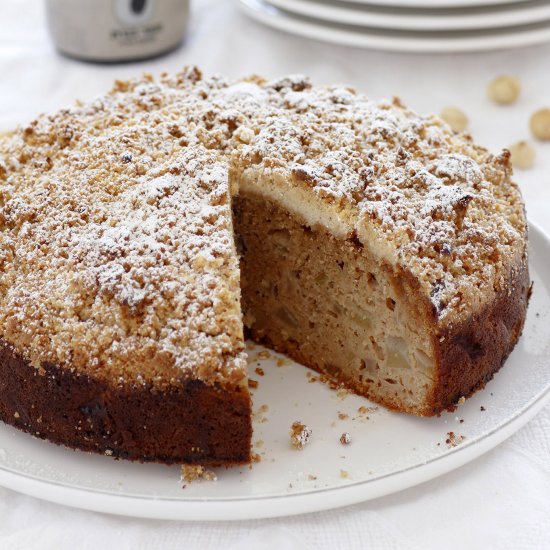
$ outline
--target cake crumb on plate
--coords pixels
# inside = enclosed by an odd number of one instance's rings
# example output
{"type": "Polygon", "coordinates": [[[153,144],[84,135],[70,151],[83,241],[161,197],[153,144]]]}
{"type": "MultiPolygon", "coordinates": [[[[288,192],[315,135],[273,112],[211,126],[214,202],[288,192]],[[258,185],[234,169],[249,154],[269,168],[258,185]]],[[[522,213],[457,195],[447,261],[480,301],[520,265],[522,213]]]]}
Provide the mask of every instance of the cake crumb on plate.
{"type": "Polygon", "coordinates": [[[268,405],[267,404],[263,404],[254,412],[253,413],[253,419],[258,423],[264,423],[268,421],[268,419],[265,415],[269,409],[268,405]]]}
{"type": "Polygon", "coordinates": [[[186,483],[190,483],[198,480],[213,481],[217,481],[217,475],[212,471],[207,469],[203,466],[199,465],[181,465],[181,481],[186,483]]]}
{"type": "Polygon", "coordinates": [[[295,421],[291,426],[290,435],[291,443],[292,447],[298,450],[302,450],[309,442],[312,434],[312,430],[307,426],[299,421],[295,421]]]}
{"type": "Polygon", "coordinates": [[[465,437],[466,436],[460,435],[458,435],[451,431],[446,434],[448,435],[447,436],[446,443],[449,448],[458,446],[458,445],[464,441],[465,437]]]}
{"type": "Polygon", "coordinates": [[[349,433],[345,432],[340,436],[340,438],[339,440],[342,445],[347,445],[351,443],[351,437],[349,433]]]}

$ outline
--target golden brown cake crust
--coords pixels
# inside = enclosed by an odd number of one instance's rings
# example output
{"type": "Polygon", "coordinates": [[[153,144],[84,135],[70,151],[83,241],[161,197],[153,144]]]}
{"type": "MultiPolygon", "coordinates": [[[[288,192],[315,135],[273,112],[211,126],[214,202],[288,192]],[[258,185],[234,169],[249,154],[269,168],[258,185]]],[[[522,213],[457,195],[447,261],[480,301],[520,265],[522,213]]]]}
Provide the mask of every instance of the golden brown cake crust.
{"type": "Polygon", "coordinates": [[[468,319],[458,324],[436,333],[434,345],[438,367],[438,382],[432,400],[428,403],[425,414],[432,415],[452,407],[461,397],[467,397],[484,386],[500,368],[518,341],[524,326],[531,289],[531,283],[528,270],[527,255],[526,250],[521,261],[511,266],[504,283],[492,302],[486,305],[481,312],[476,312],[468,319]]]}
{"type": "Polygon", "coordinates": [[[11,346],[0,339],[0,420],[38,437],[73,448],[142,462],[183,463],[197,463],[215,466],[248,463],[250,459],[250,442],[252,431],[250,412],[250,398],[247,391],[228,392],[218,386],[207,385],[199,380],[183,381],[164,391],[156,391],[149,385],[120,386],[45,362],[40,373],[11,346]]]}

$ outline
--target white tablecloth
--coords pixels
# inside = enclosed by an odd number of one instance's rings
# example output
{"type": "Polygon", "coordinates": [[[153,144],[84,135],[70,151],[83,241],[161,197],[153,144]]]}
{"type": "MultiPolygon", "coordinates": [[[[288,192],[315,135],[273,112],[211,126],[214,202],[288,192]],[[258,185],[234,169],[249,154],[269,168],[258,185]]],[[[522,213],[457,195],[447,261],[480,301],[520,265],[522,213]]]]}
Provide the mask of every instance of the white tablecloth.
{"type": "MultiPolygon", "coordinates": [[[[79,98],[88,99],[106,90],[114,78],[123,78],[144,71],[175,70],[186,64],[197,64],[207,72],[221,72],[234,77],[258,72],[270,77],[291,73],[306,73],[319,83],[346,82],[376,98],[397,94],[410,106],[422,112],[439,112],[445,105],[458,105],[470,116],[470,128],[477,140],[496,150],[529,136],[528,117],[537,107],[550,104],[550,45],[514,51],[465,55],[423,55],[393,54],[347,48],[308,41],[267,29],[241,15],[230,0],[195,0],[190,36],[183,47],[167,57],[145,63],[116,66],[98,66],[65,59],[56,54],[46,32],[42,3],[38,0],[0,0],[0,130],[7,129],[43,111],[52,111],[79,98]],[[486,83],[499,72],[519,75],[524,88],[520,102],[512,107],[498,107],[486,101],[486,83]]],[[[260,549],[269,548],[493,549],[550,548],[550,406],[546,408],[521,431],[487,455],[450,474],[398,494],[340,510],[272,520],[216,523],[165,522],[128,519],[71,509],[38,500],[0,488],[0,549],[66,548],[94,548],[116,544],[117,548],[202,548],[260,549]]],[[[538,144],[536,169],[517,173],[526,201],[529,217],[550,233],[550,145],[538,144]]]]}

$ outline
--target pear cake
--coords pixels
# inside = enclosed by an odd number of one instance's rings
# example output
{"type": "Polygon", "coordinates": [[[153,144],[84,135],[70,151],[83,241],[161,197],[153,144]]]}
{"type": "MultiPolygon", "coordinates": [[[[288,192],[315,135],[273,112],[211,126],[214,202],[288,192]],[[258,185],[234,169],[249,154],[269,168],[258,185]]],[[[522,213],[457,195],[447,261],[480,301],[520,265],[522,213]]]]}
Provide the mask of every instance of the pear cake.
{"type": "Polygon", "coordinates": [[[527,262],[527,230],[523,202],[512,176],[509,152],[494,155],[434,117],[416,115],[397,100],[376,103],[344,86],[313,87],[304,76],[268,81],[255,77],[231,82],[219,76],[204,78],[196,67],[177,74],[117,83],[105,97],[41,117],[0,139],[0,419],[22,430],[69,447],[140,461],[229,465],[249,462],[252,427],[244,339],[246,335],[338,381],[355,392],[395,410],[425,416],[438,414],[483,386],[503,364],[522,332],[530,290],[527,262]]]}

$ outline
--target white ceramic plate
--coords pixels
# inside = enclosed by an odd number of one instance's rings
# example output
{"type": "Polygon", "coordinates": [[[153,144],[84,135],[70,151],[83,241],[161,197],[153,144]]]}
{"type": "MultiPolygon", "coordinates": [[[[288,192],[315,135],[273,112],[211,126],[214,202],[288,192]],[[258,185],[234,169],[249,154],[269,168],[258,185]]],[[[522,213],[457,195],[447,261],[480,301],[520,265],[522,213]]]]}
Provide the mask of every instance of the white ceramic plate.
{"type": "Polygon", "coordinates": [[[251,376],[260,382],[253,395],[255,411],[267,404],[267,410],[254,416],[254,447],[263,460],[249,467],[218,471],[219,481],[195,483],[182,488],[178,467],[134,464],[105,457],[71,451],[34,438],[0,423],[0,484],[37,497],[71,506],[109,513],[152,518],[200,520],[242,519],[298,514],[344,506],[399,491],[453,470],[494,447],[523,425],[547,402],[550,395],[550,342],[548,335],[550,316],[550,241],[534,226],[531,230],[531,275],[535,283],[523,336],[503,368],[487,386],[452,413],[445,413],[439,418],[417,418],[376,408],[360,414],[359,407],[374,407],[364,399],[332,390],[320,382],[310,383],[308,377],[312,372],[287,360],[283,366],[277,366],[275,353],[268,359],[259,358],[260,346],[251,347],[251,376]],[[301,420],[313,429],[313,440],[302,452],[290,448],[288,430],[294,420],[301,420]],[[465,439],[455,447],[446,444],[449,431],[465,439]],[[352,443],[344,447],[338,440],[344,431],[352,436],[352,443]],[[264,371],[264,377],[253,372],[259,365],[264,371]]]}
{"type": "Polygon", "coordinates": [[[499,5],[515,3],[521,4],[526,3],[532,3],[534,0],[331,0],[337,3],[342,3],[347,2],[370,5],[387,6],[425,9],[454,9],[461,8],[484,7],[490,5],[499,5]]]}
{"type": "Polygon", "coordinates": [[[550,4],[547,0],[514,5],[490,6],[484,9],[442,10],[420,10],[405,8],[385,8],[378,6],[320,2],[309,0],[265,0],[267,3],[290,12],[333,23],[342,23],[352,25],[362,25],[380,28],[407,30],[457,30],[480,29],[521,25],[550,20],[550,4]]]}
{"type": "Polygon", "coordinates": [[[238,0],[238,4],[244,12],[254,19],[279,30],[306,37],[347,46],[354,46],[391,51],[436,53],[465,52],[512,48],[550,41],[550,20],[526,25],[464,31],[409,31],[333,23],[288,12],[280,9],[262,0],[238,0]]]}

